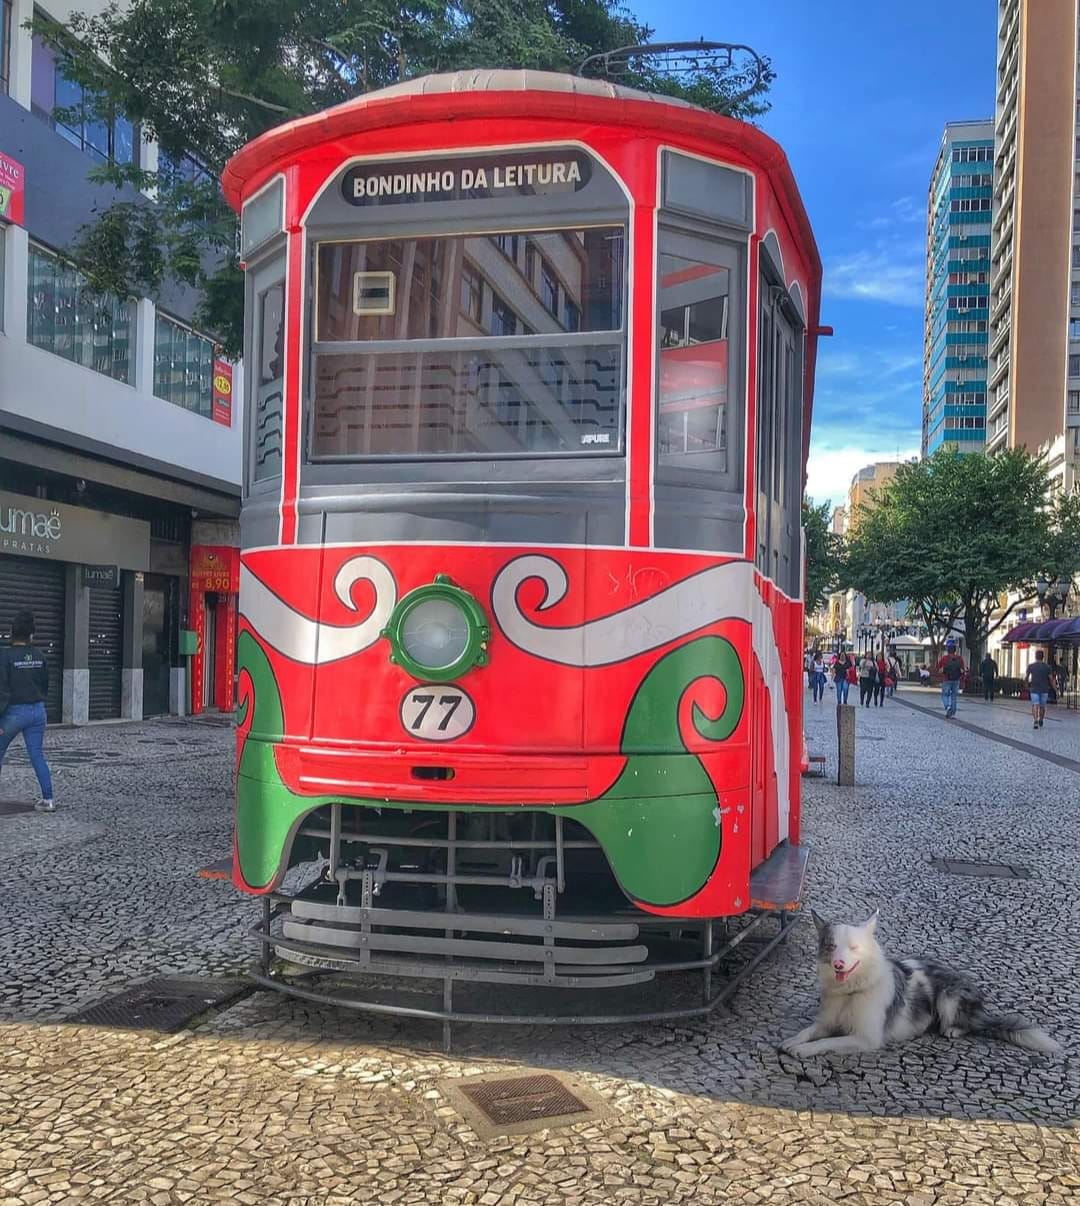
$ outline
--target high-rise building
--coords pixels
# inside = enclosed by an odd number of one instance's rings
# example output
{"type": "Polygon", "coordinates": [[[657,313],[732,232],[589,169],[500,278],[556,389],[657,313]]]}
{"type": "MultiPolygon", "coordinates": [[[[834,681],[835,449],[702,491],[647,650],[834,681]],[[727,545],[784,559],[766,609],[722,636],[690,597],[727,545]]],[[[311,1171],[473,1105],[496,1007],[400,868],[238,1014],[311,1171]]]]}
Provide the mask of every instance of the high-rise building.
{"type": "Polygon", "coordinates": [[[1080,445],[1080,189],[1078,185],[1077,0],[999,0],[994,218],[992,238],[988,436],[989,451],[1023,446],[1033,452],[1064,434],[1074,458],[1080,445]]]}
{"type": "Polygon", "coordinates": [[[947,124],[929,189],[924,350],[924,386],[922,452],[925,457],[944,447],[970,452],[984,450],[987,421],[987,361],[994,139],[994,122],[990,120],[947,124]]]}

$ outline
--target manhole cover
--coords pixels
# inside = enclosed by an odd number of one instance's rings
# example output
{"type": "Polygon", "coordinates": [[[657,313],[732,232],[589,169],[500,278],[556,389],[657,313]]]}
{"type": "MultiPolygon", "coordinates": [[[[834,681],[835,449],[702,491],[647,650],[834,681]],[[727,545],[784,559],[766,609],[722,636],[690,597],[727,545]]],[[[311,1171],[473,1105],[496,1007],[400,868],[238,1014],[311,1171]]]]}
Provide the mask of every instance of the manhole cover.
{"type": "Polygon", "coordinates": [[[0,817],[5,816],[11,816],[34,811],[34,805],[31,803],[12,801],[0,801],[0,817]]]}
{"type": "Polygon", "coordinates": [[[443,1083],[442,1090],[451,1098],[481,1139],[499,1135],[519,1135],[542,1129],[568,1125],[609,1115],[610,1109],[605,1100],[575,1078],[562,1074],[532,1072],[518,1076],[481,1076],[443,1083]]]}
{"type": "Polygon", "coordinates": [[[176,980],[162,978],[146,982],[97,1003],[79,1012],[68,1020],[75,1023],[107,1026],[117,1028],[152,1030],[168,1033],[176,1032],[189,1021],[212,1008],[218,1007],[249,990],[249,985],[244,981],[176,980]]]}
{"type": "Polygon", "coordinates": [[[936,857],[929,860],[935,868],[949,874],[991,878],[1021,879],[1026,880],[1032,878],[1032,872],[1026,868],[1009,864],[981,861],[959,860],[936,857]]]}

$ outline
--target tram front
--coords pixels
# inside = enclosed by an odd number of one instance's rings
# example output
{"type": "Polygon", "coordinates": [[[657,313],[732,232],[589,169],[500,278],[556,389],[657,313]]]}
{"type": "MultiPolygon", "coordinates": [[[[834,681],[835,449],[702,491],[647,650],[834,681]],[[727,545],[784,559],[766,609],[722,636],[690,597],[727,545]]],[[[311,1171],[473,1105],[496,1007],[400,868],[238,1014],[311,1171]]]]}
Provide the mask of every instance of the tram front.
{"type": "Polygon", "coordinates": [[[750,905],[755,714],[763,715],[775,817],[763,856],[794,833],[789,736],[778,636],[791,621],[770,612],[747,551],[750,437],[741,414],[748,387],[747,331],[753,171],[744,163],[714,167],[715,196],[679,213],[676,185],[691,181],[663,119],[679,107],[571,78],[496,72],[418,81],[385,91],[257,139],[226,171],[226,190],[242,205],[250,376],[242,568],[235,884],[272,902],[262,940],[290,961],[340,971],[593,987],[640,983],[655,975],[650,923],[743,913],[750,905]],[[754,634],[764,607],[771,646],[754,634]],[[628,130],[627,105],[650,117],[628,130]]]}

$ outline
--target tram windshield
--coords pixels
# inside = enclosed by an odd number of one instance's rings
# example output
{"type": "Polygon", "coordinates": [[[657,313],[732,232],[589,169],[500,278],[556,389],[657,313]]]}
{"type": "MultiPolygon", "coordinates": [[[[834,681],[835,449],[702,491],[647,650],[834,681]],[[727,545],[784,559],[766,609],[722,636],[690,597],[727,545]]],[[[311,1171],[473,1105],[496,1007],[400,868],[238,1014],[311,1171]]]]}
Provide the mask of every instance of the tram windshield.
{"type": "Polygon", "coordinates": [[[621,450],[625,360],[625,237],[621,225],[574,229],[319,243],[316,253],[316,304],[312,374],[313,416],[310,453],[314,459],[392,456],[531,456],[613,452],[621,450]]]}

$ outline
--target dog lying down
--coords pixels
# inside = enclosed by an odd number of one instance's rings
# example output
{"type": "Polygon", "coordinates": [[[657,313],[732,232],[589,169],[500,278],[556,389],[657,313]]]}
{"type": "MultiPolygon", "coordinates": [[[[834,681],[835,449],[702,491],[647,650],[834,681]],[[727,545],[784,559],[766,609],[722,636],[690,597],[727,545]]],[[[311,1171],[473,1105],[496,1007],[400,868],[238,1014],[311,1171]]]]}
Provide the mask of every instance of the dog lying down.
{"type": "Polygon", "coordinates": [[[933,1030],[951,1039],[972,1034],[998,1038],[1035,1052],[1058,1053],[1061,1046],[1041,1029],[1016,1014],[995,1015],[987,1011],[981,991],[964,976],[936,962],[923,959],[892,959],[883,952],[876,938],[877,911],[862,926],[833,925],[812,913],[818,936],[818,972],[821,985],[821,1002],[816,1022],[782,1044],[780,1050],[802,1058],[829,1053],[850,1053],[876,1050],[888,1043],[904,1042],[933,1030]]]}

